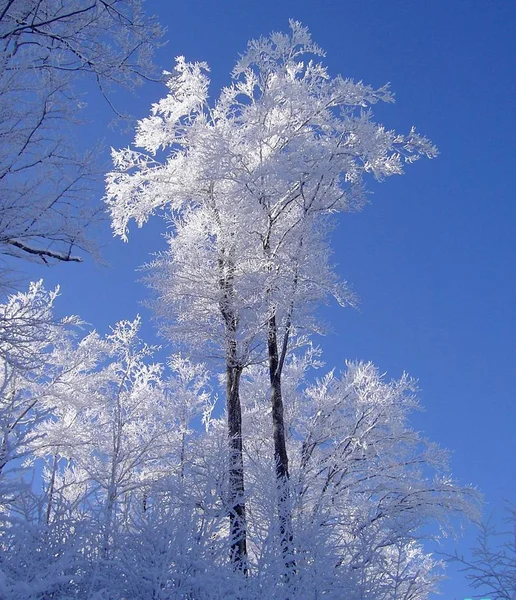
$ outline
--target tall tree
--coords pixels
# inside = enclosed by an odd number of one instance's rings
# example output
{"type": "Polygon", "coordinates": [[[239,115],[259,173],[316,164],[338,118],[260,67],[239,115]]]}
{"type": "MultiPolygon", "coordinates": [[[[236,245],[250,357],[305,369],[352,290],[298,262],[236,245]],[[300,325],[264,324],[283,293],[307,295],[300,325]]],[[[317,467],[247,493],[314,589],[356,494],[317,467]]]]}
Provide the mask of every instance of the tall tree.
{"type": "Polygon", "coordinates": [[[85,104],[85,91],[93,86],[112,104],[111,95],[117,86],[131,87],[153,75],[152,52],[161,35],[161,30],[154,20],[143,15],[141,0],[0,0],[0,245],[3,254],[47,261],[77,261],[74,250],[89,247],[85,229],[100,209],[92,201],[92,185],[100,170],[93,150],[83,152],[76,142],[80,110],[85,104]]]}
{"type": "Polygon", "coordinates": [[[152,281],[160,297],[160,313],[172,322],[173,333],[192,345],[200,343],[224,351],[226,366],[228,429],[233,459],[230,469],[230,494],[235,502],[232,531],[235,541],[235,561],[245,555],[245,509],[243,500],[242,437],[239,386],[244,366],[266,356],[269,366],[279,520],[286,566],[292,563],[290,516],[287,509],[289,468],[286,448],[281,373],[295,326],[309,328],[312,305],[330,292],[344,305],[350,298],[344,286],[338,284],[329,266],[324,217],[334,212],[354,210],[364,203],[364,178],[368,173],[379,179],[403,172],[403,162],[411,163],[422,155],[435,156],[435,147],[412,129],[406,137],[374,123],[369,107],[379,101],[393,101],[387,87],[375,89],[340,77],[331,78],[321,63],[301,60],[305,54],[320,56],[324,53],[312,42],[307,29],[292,20],[290,34],[276,34],[251,42],[232,73],[233,81],[210,106],[206,63],[189,64],[180,56],[168,81],[169,94],[152,108],[152,115],[139,123],[134,144],[144,150],[125,149],[112,152],[116,170],[108,175],[107,200],[116,234],[127,240],[127,225],[132,218],[140,225],[160,207],[171,211],[173,224],[169,251],[153,263],[156,274],[152,281]],[[169,152],[161,158],[161,149],[169,152]]]}

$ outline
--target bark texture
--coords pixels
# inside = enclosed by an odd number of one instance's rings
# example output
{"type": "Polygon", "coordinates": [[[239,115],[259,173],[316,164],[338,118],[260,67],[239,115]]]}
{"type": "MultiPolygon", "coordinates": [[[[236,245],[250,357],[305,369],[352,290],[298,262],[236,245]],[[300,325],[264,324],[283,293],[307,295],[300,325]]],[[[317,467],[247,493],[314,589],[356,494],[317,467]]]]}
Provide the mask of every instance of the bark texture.
{"type": "Polygon", "coordinates": [[[269,319],[268,326],[268,347],[269,369],[271,392],[271,402],[273,427],[274,454],[276,469],[276,479],[278,495],[277,500],[277,505],[281,550],[285,561],[286,577],[296,567],[293,554],[293,535],[289,488],[289,469],[285,427],[281,377],[284,358],[283,347],[280,355],[278,344],[278,337],[276,317],[274,313],[269,319]]]}
{"type": "Polygon", "coordinates": [[[230,517],[231,560],[237,569],[247,573],[246,513],[244,495],[244,478],[242,432],[242,417],[239,391],[242,368],[227,365],[227,410],[229,445],[229,493],[230,517]]]}
{"type": "Polygon", "coordinates": [[[242,417],[240,397],[240,382],[242,370],[242,366],[239,361],[237,340],[238,318],[233,305],[234,291],[233,287],[234,273],[234,261],[226,255],[219,260],[220,287],[222,294],[220,302],[220,309],[225,325],[226,347],[226,404],[228,425],[229,467],[228,471],[229,487],[228,493],[230,528],[231,552],[231,560],[235,569],[247,574],[247,541],[245,499],[242,432],[242,417]]]}

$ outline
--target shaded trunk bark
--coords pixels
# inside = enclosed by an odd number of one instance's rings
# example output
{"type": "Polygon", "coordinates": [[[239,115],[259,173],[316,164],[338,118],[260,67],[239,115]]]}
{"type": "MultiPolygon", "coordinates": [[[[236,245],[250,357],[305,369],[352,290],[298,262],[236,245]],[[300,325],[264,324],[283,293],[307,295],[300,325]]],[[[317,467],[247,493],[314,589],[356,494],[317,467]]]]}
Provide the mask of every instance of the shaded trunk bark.
{"type": "Polygon", "coordinates": [[[229,493],[230,517],[231,560],[237,570],[247,573],[246,514],[244,496],[244,478],[242,432],[242,418],[239,391],[242,368],[227,364],[227,407],[229,450],[229,493]]]}
{"type": "MultiPolygon", "coordinates": [[[[284,420],[284,412],[281,377],[288,347],[291,325],[291,320],[294,307],[294,295],[292,297],[285,324],[285,331],[280,345],[278,341],[278,328],[276,316],[276,307],[270,296],[272,291],[268,288],[267,293],[270,315],[267,322],[267,337],[269,372],[273,429],[273,435],[277,497],[277,507],[280,541],[280,545],[285,568],[284,576],[287,581],[291,573],[295,571],[292,518],[291,513],[288,456],[286,445],[286,436],[284,420]]],[[[263,239],[263,247],[264,253],[269,263],[269,272],[273,272],[273,263],[271,253],[270,240],[274,225],[270,213],[268,217],[269,222],[267,234],[263,239]]],[[[293,284],[293,292],[297,286],[297,270],[293,284]]]]}
{"type": "Polygon", "coordinates": [[[233,282],[234,278],[234,262],[231,256],[227,254],[218,261],[219,273],[219,283],[222,294],[220,309],[225,324],[226,346],[226,401],[228,432],[229,458],[229,466],[228,470],[229,486],[228,494],[230,527],[231,561],[235,569],[247,575],[247,542],[244,478],[242,431],[242,418],[240,396],[240,382],[242,367],[238,355],[238,345],[236,337],[238,326],[238,316],[233,306],[234,296],[233,282]]]}
{"type": "MultiPolygon", "coordinates": [[[[293,534],[290,502],[289,483],[288,453],[287,453],[281,378],[284,358],[284,350],[279,354],[276,317],[274,313],[268,320],[268,352],[271,393],[271,402],[273,427],[274,454],[276,469],[276,481],[278,493],[277,500],[277,505],[281,551],[285,562],[286,576],[295,568],[295,562],[293,554],[293,534]]],[[[289,336],[287,331],[284,336],[289,336]]]]}

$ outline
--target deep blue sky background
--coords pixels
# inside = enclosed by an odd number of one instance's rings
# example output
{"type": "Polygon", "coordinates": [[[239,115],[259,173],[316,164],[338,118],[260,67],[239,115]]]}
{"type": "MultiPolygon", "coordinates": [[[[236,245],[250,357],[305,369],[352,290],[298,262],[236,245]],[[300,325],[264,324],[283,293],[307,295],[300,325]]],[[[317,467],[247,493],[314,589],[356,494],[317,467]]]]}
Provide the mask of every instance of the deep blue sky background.
{"type": "MultiPolygon", "coordinates": [[[[387,127],[405,131],[413,124],[439,146],[440,156],[434,161],[423,160],[408,168],[407,174],[372,187],[371,204],[359,214],[342,216],[334,235],[334,261],[362,300],[359,311],[331,307],[322,311],[334,332],[321,341],[328,366],[342,366],[344,359],[369,359],[395,378],[405,370],[419,379],[424,413],[415,416],[413,426],[452,451],[452,471],[460,482],[476,484],[486,497],[486,515],[494,510],[498,519],[505,500],[516,501],[515,461],[516,451],[516,400],[515,396],[516,326],[515,223],[516,129],[515,125],[516,3],[511,0],[404,0],[236,1],[148,0],[147,6],[168,28],[168,45],[157,53],[162,68],[172,68],[175,55],[184,54],[188,60],[207,60],[212,69],[213,97],[228,80],[229,72],[248,39],[288,28],[289,17],[308,25],[316,42],[326,50],[328,70],[378,86],[391,81],[397,104],[380,107],[374,113],[387,127]]],[[[135,269],[149,258],[149,252],[163,248],[163,224],[154,220],[143,231],[135,231],[128,244],[111,239],[108,226],[98,228],[108,268],[92,264],[62,265],[52,269],[29,268],[32,277],[43,276],[48,285],[62,283],[61,313],[77,313],[102,332],[117,319],[132,318],[138,311],[149,321],[149,313],[138,304],[148,295],[143,285],[136,283],[135,269]]],[[[86,141],[93,132],[117,148],[130,142],[133,136],[104,128],[110,117],[106,107],[91,96],[89,112],[94,121],[83,134],[86,141]]],[[[118,101],[140,118],[148,115],[150,104],[165,93],[159,85],[139,89],[137,98],[123,95],[118,101]]],[[[451,579],[442,586],[444,599],[461,599],[473,595],[462,575],[452,570],[451,579]]],[[[465,553],[474,532],[457,545],[465,553]]],[[[151,342],[155,334],[150,324],[145,331],[151,342]]],[[[454,542],[443,549],[453,552],[454,542]]]]}

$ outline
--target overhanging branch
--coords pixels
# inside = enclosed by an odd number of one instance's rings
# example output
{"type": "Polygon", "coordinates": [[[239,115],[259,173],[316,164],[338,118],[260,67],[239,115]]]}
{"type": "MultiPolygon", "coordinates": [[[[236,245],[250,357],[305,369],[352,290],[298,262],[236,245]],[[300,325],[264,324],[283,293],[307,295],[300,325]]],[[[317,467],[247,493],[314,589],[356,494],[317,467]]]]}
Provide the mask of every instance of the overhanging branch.
{"type": "Polygon", "coordinates": [[[82,258],[77,256],[71,255],[70,252],[67,253],[45,249],[35,248],[31,246],[14,239],[8,239],[7,243],[27,253],[41,257],[44,262],[47,262],[46,257],[65,262],[82,262],[82,258]]]}

